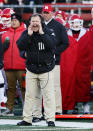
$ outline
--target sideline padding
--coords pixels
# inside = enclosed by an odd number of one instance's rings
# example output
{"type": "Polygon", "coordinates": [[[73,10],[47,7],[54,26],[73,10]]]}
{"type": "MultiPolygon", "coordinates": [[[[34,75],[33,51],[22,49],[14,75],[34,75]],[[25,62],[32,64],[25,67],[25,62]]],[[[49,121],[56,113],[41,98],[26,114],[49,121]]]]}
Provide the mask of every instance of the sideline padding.
{"type": "Polygon", "coordinates": [[[72,115],[68,114],[70,115],[67,114],[65,115],[56,115],[55,118],[58,119],[62,119],[60,118],[65,119],[67,118],[68,119],[93,119],[93,114],[80,114],[74,115],[70,114],[72,115]]]}

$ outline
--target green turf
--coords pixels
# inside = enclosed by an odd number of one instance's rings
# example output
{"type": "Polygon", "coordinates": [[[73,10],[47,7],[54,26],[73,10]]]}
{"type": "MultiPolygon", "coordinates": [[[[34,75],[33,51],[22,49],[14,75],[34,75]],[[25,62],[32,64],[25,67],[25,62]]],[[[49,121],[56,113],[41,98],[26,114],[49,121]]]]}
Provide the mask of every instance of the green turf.
{"type": "MultiPolygon", "coordinates": [[[[45,126],[42,127],[38,126],[25,127],[24,125],[24,127],[20,127],[15,125],[0,125],[0,131],[93,131],[93,129],[75,129],[77,128],[73,129],[68,127],[64,128],[66,127],[62,128],[64,127],[56,127],[52,128],[45,126]]],[[[0,119],[11,119],[15,120],[14,119],[18,120],[22,120],[22,104],[20,100],[19,100],[17,104],[15,102],[14,108],[14,112],[15,116],[10,116],[12,117],[6,116],[0,116],[0,119]]],[[[82,122],[93,123],[93,119],[57,119],[57,121],[61,120],[63,122],[82,122]]],[[[79,110],[80,114],[83,114],[82,105],[82,103],[78,103],[79,110]]],[[[91,114],[93,114],[93,100],[88,104],[90,104],[91,114]]],[[[71,114],[71,111],[68,112],[71,114]]]]}
{"type": "Polygon", "coordinates": [[[18,127],[20,126],[16,126],[10,125],[12,126],[8,125],[0,125],[0,131],[3,131],[1,130],[6,131],[62,131],[60,130],[65,131],[93,131],[93,129],[73,129],[66,127],[67,128],[57,127],[49,127],[43,126],[45,127],[30,126],[24,127],[26,126],[18,127]]]}

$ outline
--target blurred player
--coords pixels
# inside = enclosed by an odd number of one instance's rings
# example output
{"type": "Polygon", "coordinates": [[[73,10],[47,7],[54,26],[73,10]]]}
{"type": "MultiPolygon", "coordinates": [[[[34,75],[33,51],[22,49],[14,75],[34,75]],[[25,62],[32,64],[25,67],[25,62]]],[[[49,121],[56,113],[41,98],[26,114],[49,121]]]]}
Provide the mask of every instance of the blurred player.
{"type": "MultiPolygon", "coordinates": [[[[11,14],[15,12],[10,8],[5,8],[4,10],[0,10],[0,32],[1,36],[4,32],[8,31],[8,30],[11,26],[11,14]]],[[[2,52],[2,57],[1,55],[2,59],[2,62],[1,60],[2,64],[2,68],[0,68],[0,109],[6,109],[5,102],[6,104],[7,99],[4,95],[5,91],[4,86],[6,89],[7,85],[6,77],[3,67],[3,53],[5,52],[2,52]]],[[[6,43],[9,43],[9,39],[7,38],[5,42],[6,43]]],[[[3,49],[4,48],[5,51],[6,46],[4,43],[3,49]]]]}
{"type": "Polygon", "coordinates": [[[79,102],[83,102],[83,108],[84,114],[89,114],[90,112],[90,107],[88,103],[91,99],[91,77],[90,72],[91,68],[90,55],[89,42],[90,42],[89,38],[89,34],[87,30],[83,27],[83,20],[78,14],[74,14],[70,16],[69,21],[70,29],[68,31],[68,35],[69,35],[76,39],[78,45],[77,54],[77,60],[75,74],[75,96],[76,106],[74,112],[73,110],[73,114],[76,113],[78,113],[78,109],[77,104],[79,102]]]}
{"type": "Polygon", "coordinates": [[[67,21],[67,17],[68,17],[66,13],[63,11],[59,10],[55,12],[55,19],[58,19],[56,20],[61,19],[63,25],[68,29],[69,29],[69,25],[67,21]]]}

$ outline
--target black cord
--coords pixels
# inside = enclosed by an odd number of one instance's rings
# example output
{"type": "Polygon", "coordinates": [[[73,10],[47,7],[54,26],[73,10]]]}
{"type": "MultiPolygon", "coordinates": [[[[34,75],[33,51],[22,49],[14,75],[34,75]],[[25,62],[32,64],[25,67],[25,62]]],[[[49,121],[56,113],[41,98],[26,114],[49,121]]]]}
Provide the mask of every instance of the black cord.
{"type": "Polygon", "coordinates": [[[38,79],[38,83],[39,81],[38,86],[42,89],[43,89],[47,86],[49,79],[49,71],[48,73],[48,78],[44,86],[42,88],[42,85],[40,83],[40,79],[38,79]]]}

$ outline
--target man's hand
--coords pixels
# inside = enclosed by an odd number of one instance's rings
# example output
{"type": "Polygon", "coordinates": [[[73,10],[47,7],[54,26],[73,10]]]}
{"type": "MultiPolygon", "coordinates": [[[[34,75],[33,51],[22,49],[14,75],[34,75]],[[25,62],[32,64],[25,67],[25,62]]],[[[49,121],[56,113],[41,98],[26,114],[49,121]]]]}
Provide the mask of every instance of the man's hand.
{"type": "Polygon", "coordinates": [[[40,34],[44,34],[41,23],[39,23],[39,32],[40,34]]]}
{"type": "Polygon", "coordinates": [[[28,30],[28,35],[30,35],[30,37],[33,33],[32,27],[33,26],[29,25],[28,30]]]}

